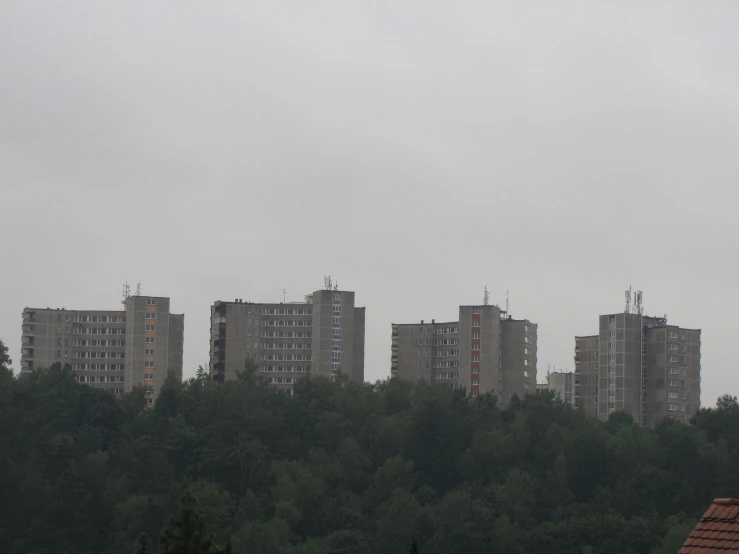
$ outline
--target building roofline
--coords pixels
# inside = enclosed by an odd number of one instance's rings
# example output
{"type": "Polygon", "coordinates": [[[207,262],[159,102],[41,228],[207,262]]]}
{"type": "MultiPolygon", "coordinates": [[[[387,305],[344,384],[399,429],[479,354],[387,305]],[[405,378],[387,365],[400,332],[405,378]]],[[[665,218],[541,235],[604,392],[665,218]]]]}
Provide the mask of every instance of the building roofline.
{"type": "Polygon", "coordinates": [[[414,323],[391,323],[391,326],[420,326],[431,325],[435,326],[444,325],[449,325],[454,324],[459,325],[459,321],[450,321],[438,322],[433,320],[429,321],[424,320],[414,323]]]}
{"type": "Polygon", "coordinates": [[[31,311],[38,311],[61,312],[123,312],[127,311],[124,309],[88,309],[66,308],[52,308],[48,307],[44,308],[25,307],[22,312],[31,311]]]}

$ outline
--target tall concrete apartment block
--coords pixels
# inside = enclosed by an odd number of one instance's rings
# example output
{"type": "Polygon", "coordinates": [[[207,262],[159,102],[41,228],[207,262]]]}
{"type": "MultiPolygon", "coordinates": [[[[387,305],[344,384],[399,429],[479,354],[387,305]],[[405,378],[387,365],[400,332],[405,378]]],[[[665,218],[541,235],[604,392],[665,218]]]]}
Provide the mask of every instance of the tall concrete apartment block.
{"type": "Polygon", "coordinates": [[[298,379],[311,375],[331,378],[339,372],[360,383],[364,378],[365,307],[355,307],[355,292],[327,289],[317,291],[305,297],[305,302],[277,303],[254,303],[237,299],[232,302],[216,301],[211,308],[210,370],[214,381],[234,380],[248,358],[259,365],[259,373],[271,384],[290,394],[298,379]]]}
{"type": "Polygon", "coordinates": [[[627,411],[637,422],[650,427],[665,418],[672,418],[687,422],[700,408],[701,350],[701,330],[684,328],[668,324],[666,317],[652,317],[643,315],[639,296],[639,305],[633,309],[627,302],[627,312],[599,316],[599,334],[575,337],[575,405],[605,421],[613,411],[627,411]]]}
{"type": "Polygon", "coordinates": [[[509,403],[514,394],[520,397],[536,390],[537,354],[537,325],[527,320],[516,320],[507,316],[498,306],[491,305],[459,306],[459,321],[437,323],[434,319],[429,323],[422,321],[418,324],[392,324],[391,376],[403,379],[434,382],[466,390],[473,397],[490,392],[496,393],[503,404],[509,403]]]}
{"type": "Polygon", "coordinates": [[[182,378],[183,353],[184,315],[170,313],[170,299],[165,297],[129,296],[124,301],[124,310],[80,310],[27,308],[23,309],[21,373],[50,367],[53,363],[70,364],[78,381],[97,388],[110,390],[116,394],[130,391],[134,385],[144,385],[148,387],[147,398],[152,404],[169,370],[173,370],[178,378],[182,378]]]}
{"type": "Polygon", "coordinates": [[[574,376],[573,372],[552,371],[546,375],[546,383],[538,384],[537,387],[538,390],[548,390],[553,392],[569,405],[574,406],[574,376]]]}

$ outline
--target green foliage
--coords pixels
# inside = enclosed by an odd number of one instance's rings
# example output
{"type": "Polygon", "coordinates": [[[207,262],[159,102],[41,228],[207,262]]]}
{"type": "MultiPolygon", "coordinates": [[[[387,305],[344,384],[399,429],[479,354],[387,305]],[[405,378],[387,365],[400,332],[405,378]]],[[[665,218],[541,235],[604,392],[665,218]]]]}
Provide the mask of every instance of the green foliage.
{"type": "Polygon", "coordinates": [[[237,381],[217,385],[203,373],[183,384],[170,375],[154,410],[147,409],[142,388],[120,398],[75,382],[68,366],[0,381],[0,550],[9,554],[68,552],[92,554],[175,552],[231,552],[257,554],[369,553],[445,553],[657,554],[675,552],[713,498],[739,496],[739,407],[734,397],[722,397],[716,408],[701,409],[690,426],[667,421],[648,431],[623,414],[613,414],[607,423],[592,420],[547,393],[528,396],[501,410],[492,395],[472,400],[443,387],[392,381],[369,384],[313,379],[300,382],[290,397],[264,385],[250,364],[237,381]],[[162,537],[156,546],[148,537],[162,537]]]}
{"type": "Polygon", "coordinates": [[[0,382],[11,380],[13,376],[12,370],[10,366],[12,361],[8,353],[8,349],[0,339],[0,382]]]}
{"type": "Polygon", "coordinates": [[[182,497],[179,511],[177,515],[162,532],[159,543],[161,554],[211,554],[215,549],[207,530],[203,513],[195,508],[196,499],[187,491],[182,497]]]}

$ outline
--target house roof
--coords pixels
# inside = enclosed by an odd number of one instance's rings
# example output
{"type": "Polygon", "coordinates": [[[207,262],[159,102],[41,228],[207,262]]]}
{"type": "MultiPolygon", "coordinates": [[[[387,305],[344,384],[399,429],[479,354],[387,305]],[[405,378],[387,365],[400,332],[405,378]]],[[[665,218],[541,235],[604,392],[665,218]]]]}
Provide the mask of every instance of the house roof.
{"type": "Polygon", "coordinates": [[[705,513],[680,550],[678,554],[722,554],[739,553],[739,499],[727,498],[723,499],[716,499],[705,513]]]}

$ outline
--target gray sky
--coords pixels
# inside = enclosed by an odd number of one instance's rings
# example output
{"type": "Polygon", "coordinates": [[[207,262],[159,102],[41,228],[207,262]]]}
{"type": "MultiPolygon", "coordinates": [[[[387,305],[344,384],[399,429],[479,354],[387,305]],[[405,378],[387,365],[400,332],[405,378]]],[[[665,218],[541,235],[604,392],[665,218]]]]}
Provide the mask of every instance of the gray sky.
{"type": "Polygon", "coordinates": [[[623,310],[623,291],[631,283],[645,292],[646,311],[681,325],[703,329],[703,403],[712,403],[720,393],[739,394],[739,378],[731,350],[736,339],[739,142],[739,3],[734,1],[613,3],[585,1],[543,2],[318,1],[104,2],[0,1],[0,246],[2,253],[0,332],[18,367],[22,307],[116,308],[123,282],[142,282],[144,293],[171,296],[173,311],[186,313],[185,376],[207,360],[209,307],[215,299],[280,300],[283,286],[293,301],[322,286],[322,275],[330,274],[367,306],[366,377],[373,380],[389,375],[390,322],[456,318],[458,304],[480,303],[487,283],[493,302],[502,304],[509,289],[513,316],[539,322],[539,372],[550,363],[571,369],[575,335],[595,332],[598,314],[623,310]]]}

